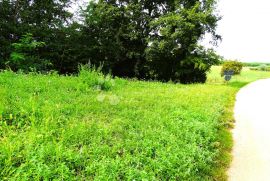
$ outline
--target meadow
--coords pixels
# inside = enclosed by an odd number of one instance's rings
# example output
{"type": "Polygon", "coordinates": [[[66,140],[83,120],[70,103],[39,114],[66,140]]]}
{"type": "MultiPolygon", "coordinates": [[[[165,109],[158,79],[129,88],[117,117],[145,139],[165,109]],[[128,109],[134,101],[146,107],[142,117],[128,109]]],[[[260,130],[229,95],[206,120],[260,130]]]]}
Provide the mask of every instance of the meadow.
{"type": "Polygon", "coordinates": [[[233,105],[237,91],[243,86],[258,79],[270,77],[270,73],[257,71],[244,70],[241,75],[235,77],[227,84],[219,74],[220,67],[213,67],[206,84],[183,85],[179,84],[120,79],[102,75],[98,72],[83,70],[79,76],[60,76],[56,74],[45,75],[33,73],[29,74],[15,73],[5,71],[0,73],[0,109],[1,113],[0,124],[0,180],[226,180],[226,169],[230,161],[230,153],[232,145],[232,140],[230,132],[233,122],[233,105]]]}

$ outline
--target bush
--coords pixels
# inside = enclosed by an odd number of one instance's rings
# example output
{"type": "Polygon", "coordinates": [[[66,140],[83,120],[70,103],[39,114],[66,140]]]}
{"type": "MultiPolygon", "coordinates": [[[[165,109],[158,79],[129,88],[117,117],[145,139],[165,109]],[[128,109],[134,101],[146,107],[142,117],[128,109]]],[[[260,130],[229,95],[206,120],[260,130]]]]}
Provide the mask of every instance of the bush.
{"type": "Polygon", "coordinates": [[[224,76],[224,72],[227,71],[233,71],[235,76],[236,75],[237,75],[241,73],[243,67],[243,63],[236,61],[226,61],[223,65],[221,71],[221,76],[224,76]]]}
{"type": "Polygon", "coordinates": [[[101,71],[102,67],[97,68],[89,66],[80,66],[79,77],[83,84],[87,86],[87,87],[91,87],[100,90],[107,90],[111,89],[114,84],[114,80],[112,78],[110,74],[104,75],[101,71]]]}

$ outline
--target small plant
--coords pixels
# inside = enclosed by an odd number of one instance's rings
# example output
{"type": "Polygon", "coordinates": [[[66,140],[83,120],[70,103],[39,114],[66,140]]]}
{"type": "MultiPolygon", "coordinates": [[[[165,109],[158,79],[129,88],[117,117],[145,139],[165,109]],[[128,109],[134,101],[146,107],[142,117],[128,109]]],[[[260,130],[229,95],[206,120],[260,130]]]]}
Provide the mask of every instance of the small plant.
{"type": "Polygon", "coordinates": [[[91,87],[95,89],[102,90],[108,90],[112,88],[113,85],[114,87],[114,81],[112,78],[110,74],[104,75],[101,71],[101,67],[97,68],[93,66],[94,67],[88,66],[80,66],[79,78],[80,78],[83,83],[84,84],[88,86],[86,87],[91,87]]]}
{"type": "Polygon", "coordinates": [[[243,68],[243,63],[236,61],[226,61],[223,65],[221,71],[221,76],[224,76],[224,73],[227,71],[233,71],[234,75],[238,75],[242,73],[241,72],[243,68]]]}

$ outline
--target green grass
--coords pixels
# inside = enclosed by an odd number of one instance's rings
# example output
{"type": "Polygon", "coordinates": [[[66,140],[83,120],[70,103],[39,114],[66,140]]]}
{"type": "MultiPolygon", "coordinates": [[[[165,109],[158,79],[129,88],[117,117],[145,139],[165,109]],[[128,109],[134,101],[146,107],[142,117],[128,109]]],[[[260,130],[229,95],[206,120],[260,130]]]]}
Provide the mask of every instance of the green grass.
{"type": "Polygon", "coordinates": [[[91,73],[83,72],[79,77],[31,74],[27,75],[8,72],[0,73],[0,110],[2,114],[0,124],[0,180],[141,180],[226,180],[225,172],[230,160],[230,151],[232,144],[231,134],[229,132],[232,122],[232,111],[235,95],[241,86],[257,79],[270,77],[269,73],[245,70],[242,75],[234,78],[231,83],[224,83],[217,72],[219,68],[214,67],[210,74],[207,84],[183,85],[165,84],[157,82],[148,82],[127,80],[102,76],[98,72],[91,73]]]}
{"type": "MultiPolygon", "coordinates": [[[[225,83],[230,86],[234,86],[238,88],[240,88],[249,83],[260,79],[269,78],[270,76],[270,72],[262,71],[257,71],[251,70],[247,67],[244,67],[240,75],[233,76],[233,77],[229,83],[225,83]]],[[[225,84],[224,78],[220,76],[220,73],[221,67],[217,66],[213,66],[211,70],[209,74],[208,73],[208,78],[207,83],[210,84],[225,84]]]]}
{"type": "Polygon", "coordinates": [[[243,64],[247,67],[258,67],[264,65],[270,66],[270,63],[263,62],[265,63],[261,62],[243,62],[243,64]]]}

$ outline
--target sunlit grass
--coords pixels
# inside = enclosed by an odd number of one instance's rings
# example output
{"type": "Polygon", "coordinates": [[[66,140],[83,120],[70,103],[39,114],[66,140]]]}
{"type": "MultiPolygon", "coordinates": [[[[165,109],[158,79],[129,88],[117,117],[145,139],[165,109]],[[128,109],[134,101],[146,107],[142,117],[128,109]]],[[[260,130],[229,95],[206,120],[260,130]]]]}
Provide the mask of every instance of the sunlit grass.
{"type": "Polygon", "coordinates": [[[31,74],[27,75],[8,72],[0,73],[0,109],[1,113],[0,124],[0,180],[123,180],[226,180],[225,172],[230,160],[230,151],[232,144],[231,134],[228,130],[232,126],[233,116],[232,111],[235,95],[240,87],[251,81],[262,78],[270,77],[268,73],[245,70],[240,76],[234,77],[230,83],[225,83],[219,74],[219,68],[215,66],[210,74],[207,84],[183,85],[168,84],[156,82],[130,81],[122,79],[112,79],[104,77],[95,77],[90,80],[88,76],[98,76],[98,74],[85,72],[78,77],[70,76],[47,75],[31,74]],[[101,85],[106,85],[106,89],[102,89],[101,85]]]}
{"type": "MultiPolygon", "coordinates": [[[[270,77],[270,72],[262,71],[258,71],[250,70],[250,68],[248,67],[244,67],[241,73],[241,75],[236,75],[232,77],[232,79],[227,83],[230,84],[239,84],[240,87],[244,85],[259,79],[263,79],[268,78],[270,77]]],[[[226,83],[226,82],[223,77],[220,76],[221,66],[213,66],[211,70],[208,75],[207,83],[212,84],[222,84],[226,83]]]]}

